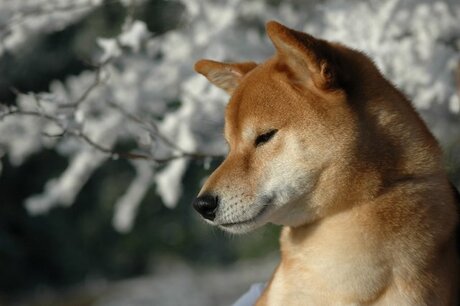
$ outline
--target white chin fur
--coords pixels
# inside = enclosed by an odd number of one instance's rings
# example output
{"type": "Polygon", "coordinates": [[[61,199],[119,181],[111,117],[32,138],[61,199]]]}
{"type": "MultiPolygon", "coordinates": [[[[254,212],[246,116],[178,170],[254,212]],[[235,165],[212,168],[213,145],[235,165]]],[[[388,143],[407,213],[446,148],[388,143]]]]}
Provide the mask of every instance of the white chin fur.
{"type": "Polygon", "coordinates": [[[268,223],[272,223],[280,225],[297,226],[307,223],[309,215],[306,208],[306,203],[305,199],[298,199],[297,201],[286,203],[278,203],[274,202],[270,204],[256,215],[251,221],[251,219],[246,222],[242,222],[231,224],[208,222],[227,232],[238,234],[244,234],[259,228],[268,223]]]}
{"type": "Polygon", "coordinates": [[[232,223],[219,222],[215,223],[219,228],[225,231],[236,234],[243,234],[249,232],[258,228],[264,225],[268,222],[269,217],[273,211],[274,206],[261,206],[257,212],[253,216],[249,218],[245,221],[236,222],[232,223]]]}
{"type": "Polygon", "coordinates": [[[221,229],[227,232],[234,234],[244,234],[252,231],[264,225],[266,223],[260,223],[250,222],[252,223],[238,224],[225,226],[221,225],[217,226],[221,229]]]}

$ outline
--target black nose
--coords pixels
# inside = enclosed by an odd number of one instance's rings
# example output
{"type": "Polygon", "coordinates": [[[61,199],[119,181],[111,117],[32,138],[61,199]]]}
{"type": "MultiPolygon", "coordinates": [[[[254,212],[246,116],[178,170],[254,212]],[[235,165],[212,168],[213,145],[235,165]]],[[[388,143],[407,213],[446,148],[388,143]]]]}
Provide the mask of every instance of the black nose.
{"type": "Polygon", "coordinates": [[[215,217],[218,205],[218,197],[214,196],[208,194],[199,197],[194,200],[192,204],[196,211],[198,211],[204,218],[212,221],[215,217]]]}

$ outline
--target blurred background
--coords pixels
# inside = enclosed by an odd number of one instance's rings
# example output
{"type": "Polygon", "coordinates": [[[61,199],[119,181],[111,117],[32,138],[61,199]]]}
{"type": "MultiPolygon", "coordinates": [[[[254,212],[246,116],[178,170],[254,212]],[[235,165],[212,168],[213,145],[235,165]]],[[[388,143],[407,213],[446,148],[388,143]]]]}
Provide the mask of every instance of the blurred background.
{"type": "Polygon", "coordinates": [[[204,224],[192,210],[190,204],[204,180],[221,161],[227,150],[222,138],[223,112],[228,97],[192,71],[194,62],[201,58],[229,61],[264,60],[274,51],[265,34],[264,24],[272,18],[294,28],[355,47],[369,54],[387,77],[408,95],[444,148],[447,169],[456,186],[460,184],[460,69],[460,3],[456,1],[387,0],[383,1],[295,0],[266,0],[254,1],[232,0],[0,0],[0,305],[229,305],[255,282],[267,281],[276,264],[279,227],[269,226],[245,236],[229,236],[204,224]]]}

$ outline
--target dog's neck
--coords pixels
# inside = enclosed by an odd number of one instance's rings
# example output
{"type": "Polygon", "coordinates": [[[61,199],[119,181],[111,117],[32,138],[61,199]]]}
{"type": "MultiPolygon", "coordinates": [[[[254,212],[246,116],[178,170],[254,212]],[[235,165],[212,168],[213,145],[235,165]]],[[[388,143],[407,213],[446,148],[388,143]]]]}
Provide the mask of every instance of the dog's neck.
{"type": "MultiPolygon", "coordinates": [[[[395,282],[394,276],[388,267],[402,265],[403,261],[411,263],[403,269],[420,269],[412,257],[413,250],[404,250],[399,247],[404,244],[405,236],[411,233],[410,228],[416,224],[413,213],[422,203],[410,199],[410,195],[404,198],[405,184],[401,184],[376,199],[350,205],[343,205],[343,209],[311,223],[296,227],[284,226],[280,238],[281,262],[277,271],[278,280],[272,284],[274,295],[289,296],[302,290],[318,305],[323,305],[323,297],[332,295],[343,296],[349,295],[360,296],[364,300],[372,301],[395,282]],[[396,201],[403,202],[407,200],[408,206],[399,211],[394,209],[396,201]],[[394,263],[391,255],[392,249],[398,246],[398,257],[394,263]],[[398,228],[393,228],[392,221],[399,217],[400,224],[395,224],[398,228]],[[313,283],[316,289],[308,290],[313,283]],[[285,292],[285,287],[295,291],[285,292]],[[401,242],[392,244],[395,240],[401,242]]],[[[450,230],[444,232],[440,227],[449,229],[454,226],[455,218],[444,216],[445,224],[430,224],[431,229],[441,233],[435,240],[429,239],[425,242],[429,243],[428,253],[435,249],[448,250],[451,238],[447,236],[450,230]]],[[[412,193],[417,191],[416,185],[421,184],[425,187],[434,184],[439,186],[436,192],[443,195],[449,191],[444,189],[443,178],[438,177],[428,181],[423,180],[410,182],[412,193]]],[[[429,220],[431,215],[446,213],[427,206],[417,213],[417,218],[429,220]]],[[[420,251],[419,256],[429,256],[422,247],[414,243],[413,248],[420,251]]],[[[443,254],[439,257],[447,261],[447,255],[443,254]]]]}
{"type": "Polygon", "coordinates": [[[378,256],[380,241],[373,239],[367,239],[366,229],[353,226],[357,222],[360,215],[365,216],[366,205],[344,210],[333,215],[316,221],[310,224],[296,227],[284,226],[281,235],[281,262],[277,271],[277,281],[273,283],[273,292],[285,298],[296,294],[302,290],[315,305],[325,305],[321,297],[333,294],[346,294],[350,293],[362,296],[364,300],[371,300],[374,293],[369,290],[367,283],[381,280],[382,285],[386,283],[385,279],[389,276],[388,271],[372,269],[371,267],[378,266],[382,257],[378,256]],[[285,284],[287,290],[281,284],[285,284]]]}

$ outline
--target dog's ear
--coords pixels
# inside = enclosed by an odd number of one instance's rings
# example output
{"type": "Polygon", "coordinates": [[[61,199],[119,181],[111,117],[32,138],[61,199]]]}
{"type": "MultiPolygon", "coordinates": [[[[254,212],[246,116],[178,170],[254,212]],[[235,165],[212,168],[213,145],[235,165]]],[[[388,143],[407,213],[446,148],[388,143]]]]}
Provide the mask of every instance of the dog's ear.
{"type": "Polygon", "coordinates": [[[326,41],[318,39],[308,34],[290,29],[279,23],[274,21],[269,21],[266,26],[267,33],[276,48],[280,70],[284,70],[295,83],[307,84],[311,80],[314,85],[321,89],[331,89],[338,86],[338,68],[335,62],[336,60],[333,47],[326,41]]]}
{"type": "Polygon", "coordinates": [[[194,67],[197,72],[203,75],[212,83],[225,91],[231,95],[240,82],[244,75],[253,69],[258,65],[253,62],[231,63],[226,63],[218,62],[210,60],[201,60],[196,63],[194,67]]]}

